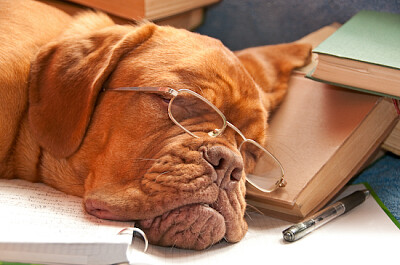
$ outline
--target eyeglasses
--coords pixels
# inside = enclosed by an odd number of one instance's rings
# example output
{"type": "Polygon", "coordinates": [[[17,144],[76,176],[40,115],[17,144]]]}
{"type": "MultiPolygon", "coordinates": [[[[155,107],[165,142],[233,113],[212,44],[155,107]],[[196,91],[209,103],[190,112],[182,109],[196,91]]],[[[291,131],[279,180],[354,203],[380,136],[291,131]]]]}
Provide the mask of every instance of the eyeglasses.
{"type": "Polygon", "coordinates": [[[190,90],[186,89],[175,90],[168,87],[120,87],[118,88],[111,88],[112,91],[131,91],[142,92],[159,93],[163,94],[168,101],[168,114],[170,119],[179,127],[194,138],[200,138],[206,135],[213,137],[217,137],[221,135],[227,127],[231,128],[242,138],[242,142],[237,146],[240,152],[244,161],[244,169],[248,184],[263,192],[269,193],[287,185],[284,179],[284,170],[280,162],[267,150],[254,140],[247,139],[239,129],[229,122],[221,111],[204,97],[190,90]]]}

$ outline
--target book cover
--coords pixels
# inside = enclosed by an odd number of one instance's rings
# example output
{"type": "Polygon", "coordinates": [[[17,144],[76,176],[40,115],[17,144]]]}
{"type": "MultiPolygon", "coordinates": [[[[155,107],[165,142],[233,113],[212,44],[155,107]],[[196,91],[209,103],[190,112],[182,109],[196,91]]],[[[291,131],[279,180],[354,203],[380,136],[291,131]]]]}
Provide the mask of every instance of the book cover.
{"type": "Polygon", "coordinates": [[[312,51],[318,55],[318,63],[315,69],[308,76],[319,81],[323,81],[348,88],[360,90],[382,95],[400,98],[400,50],[398,45],[400,42],[400,14],[395,14],[372,11],[361,11],[353,17],[312,51]]]}
{"type": "Polygon", "coordinates": [[[362,11],[358,13],[342,26],[333,34],[312,51],[323,54],[333,55],[339,57],[370,63],[393,68],[400,69],[400,53],[399,49],[400,37],[400,14],[396,14],[373,11],[362,11]]]}
{"type": "Polygon", "coordinates": [[[299,74],[295,74],[290,80],[288,94],[283,102],[271,118],[269,128],[269,143],[268,148],[281,162],[285,170],[286,187],[269,194],[263,194],[249,187],[247,191],[247,201],[267,214],[289,220],[297,221],[317,211],[327,203],[362,167],[367,160],[377,149],[395,125],[398,115],[391,100],[365,93],[361,93],[337,87],[305,78],[299,74]]]}

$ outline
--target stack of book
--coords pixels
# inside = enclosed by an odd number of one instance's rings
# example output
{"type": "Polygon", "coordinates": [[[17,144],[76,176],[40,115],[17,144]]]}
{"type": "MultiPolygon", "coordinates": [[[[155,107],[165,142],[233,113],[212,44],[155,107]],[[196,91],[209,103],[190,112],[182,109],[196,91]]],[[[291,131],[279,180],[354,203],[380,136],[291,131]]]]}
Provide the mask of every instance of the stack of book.
{"type": "MultiPolygon", "coordinates": [[[[400,39],[400,14],[396,14],[372,11],[361,11],[347,22],[330,37],[321,43],[314,51],[318,56],[318,63],[314,70],[309,74],[309,77],[319,81],[326,82],[344,87],[391,98],[395,107],[400,114],[398,101],[400,98],[400,51],[399,47],[400,39]]],[[[383,148],[400,156],[400,124],[397,124],[389,136],[382,145],[383,148]]]]}
{"type": "Polygon", "coordinates": [[[287,97],[273,116],[270,122],[270,139],[268,148],[282,163],[285,169],[285,176],[288,183],[285,188],[270,194],[263,194],[249,187],[247,194],[247,201],[269,215],[293,221],[301,220],[320,209],[336,195],[343,186],[372,160],[381,147],[400,155],[400,143],[399,107],[400,91],[400,15],[371,11],[361,11],[342,26],[335,24],[324,28],[307,36],[299,41],[313,43],[314,61],[292,77],[287,97]],[[309,78],[303,78],[306,71],[309,78]]]}

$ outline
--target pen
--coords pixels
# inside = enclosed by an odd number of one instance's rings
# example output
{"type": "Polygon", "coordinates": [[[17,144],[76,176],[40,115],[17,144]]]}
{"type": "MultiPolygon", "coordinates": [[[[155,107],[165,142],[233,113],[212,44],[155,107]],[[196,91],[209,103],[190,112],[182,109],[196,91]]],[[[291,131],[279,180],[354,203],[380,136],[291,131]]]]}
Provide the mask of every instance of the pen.
{"type": "Polygon", "coordinates": [[[284,240],[289,242],[293,242],[303,237],[326,223],[339,216],[349,211],[355,207],[361,204],[369,196],[370,192],[366,189],[357,191],[338,201],[332,205],[320,211],[313,215],[308,219],[304,221],[294,225],[288,228],[282,232],[284,240]]]}

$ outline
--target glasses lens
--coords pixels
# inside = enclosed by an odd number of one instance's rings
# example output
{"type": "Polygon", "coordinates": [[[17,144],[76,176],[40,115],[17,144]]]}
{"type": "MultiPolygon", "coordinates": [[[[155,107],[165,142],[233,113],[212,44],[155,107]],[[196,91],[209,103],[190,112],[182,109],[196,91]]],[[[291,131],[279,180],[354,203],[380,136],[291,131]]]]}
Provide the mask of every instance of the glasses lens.
{"type": "Polygon", "coordinates": [[[251,140],[247,140],[242,144],[240,149],[242,156],[244,160],[246,177],[249,182],[257,187],[262,190],[269,192],[275,190],[279,186],[283,173],[282,169],[278,161],[270,154],[259,147],[257,143],[256,143],[251,140]]]}
{"type": "Polygon", "coordinates": [[[171,100],[170,107],[170,113],[173,118],[178,123],[184,128],[194,134],[200,136],[205,133],[210,134],[214,136],[218,135],[220,131],[222,131],[225,125],[225,122],[223,118],[213,107],[203,100],[195,95],[189,92],[182,92],[180,91],[178,95],[171,100]]]}

